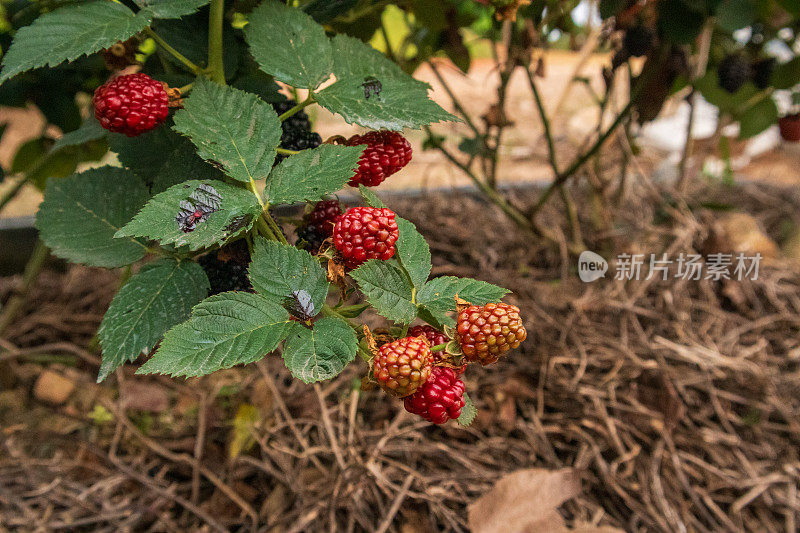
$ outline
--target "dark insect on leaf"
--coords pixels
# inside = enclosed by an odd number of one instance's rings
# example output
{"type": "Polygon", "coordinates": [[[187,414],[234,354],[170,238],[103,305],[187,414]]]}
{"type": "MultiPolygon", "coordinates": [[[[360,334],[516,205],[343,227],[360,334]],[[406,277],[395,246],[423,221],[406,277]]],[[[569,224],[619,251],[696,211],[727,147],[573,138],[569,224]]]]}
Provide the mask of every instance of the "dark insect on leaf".
{"type": "Polygon", "coordinates": [[[369,99],[372,95],[379,96],[382,90],[382,85],[380,81],[374,77],[370,76],[365,78],[363,83],[361,85],[364,89],[364,94],[366,99],[369,99]]]}
{"type": "Polygon", "coordinates": [[[221,197],[216,189],[209,185],[202,184],[189,196],[189,200],[182,200],[179,204],[179,211],[176,217],[176,221],[183,232],[187,233],[195,230],[198,223],[206,220],[209,216],[220,208],[221,197]]]}
{"type": "Polygon", "coordinates": [[[305,290],[293,290],[290,296],[286,297],[283,304],[284,308],[297,318],[304,322],[312,319],[317,313],[310,294],[305,290]]]}

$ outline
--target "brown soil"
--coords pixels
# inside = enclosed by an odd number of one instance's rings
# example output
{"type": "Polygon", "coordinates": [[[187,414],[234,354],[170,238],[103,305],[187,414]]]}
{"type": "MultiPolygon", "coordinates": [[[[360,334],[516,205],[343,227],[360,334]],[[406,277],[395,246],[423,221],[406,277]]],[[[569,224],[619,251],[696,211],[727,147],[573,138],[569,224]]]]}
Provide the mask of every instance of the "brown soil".
{"type": "MultiPolygon", "coordinates": [[[[560,508],[569,521],[615,525],[627,531],[795,531],[800,521],[800,425],[796,416],[800,407],[800,273],[796,264],[781,260],[762,266],[760,279],[741,283],[603,280],[582,285],[566,255],[521,236],[493,209],[467,195],[391,200],[396,211],[412,220],[429,239],[434,257],[434,274],[470,276],[505,285],[515,292],[507,300],[522,307],[530,335],[523,347],[493,367],[467,369],[467,388],[480,413],[468,430],[452,424],[436,428],[404,412],[400,403],[377,391],[359,391],[356,380],[364,369],[352,364],[339,378],[313,387],[291,380],[279,357],[271,356],[256,364],[186,381],[135,375],[131,364],[102,385],[93,384],[99,359],[90,342],[116,284],[114,273],[74,266],[65,274],[46,272],[34,288],[25,312],[2,337],[0,413],[0,528],[28,530],[155,531],[223,530],[294,531],[468,531],[466,507],[505,473],[528,467],[573,467],[582,472],[583,494],[560,508]],[[33,398],[33,383],[46,367],[78,384],[66,404],[54,407],[33,398]],[[237,459],[227,458],[237,411],[245,450],[237,459]],[[254,418],[241,416],[243,404],[259,410],[254,418]]],[[[589,249],[679,254],[707,248],[709,223],[720,213],[696,206],[704,199],[750,211],[776,239],[799,220],[800,194],[765,187],[693,191],[693,211],[664,200],[665,192],[636,186],[612,231],[593,233],[589,249]]],[[[552,211],[542,217],[557,234],[562,223],[552,211]]],[[[0,279],[0,297],[8,297],[14,280],[0,279]]],[[[585,229],[591,226],[590,206],[580,204],[585,229]]]]}

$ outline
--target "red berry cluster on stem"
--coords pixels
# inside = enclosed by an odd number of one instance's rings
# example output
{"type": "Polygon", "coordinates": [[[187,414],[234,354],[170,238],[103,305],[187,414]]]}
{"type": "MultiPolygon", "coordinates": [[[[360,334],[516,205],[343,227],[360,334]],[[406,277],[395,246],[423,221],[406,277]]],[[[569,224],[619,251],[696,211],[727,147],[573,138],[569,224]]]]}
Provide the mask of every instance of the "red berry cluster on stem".
{"type": "Polygon", "coordinates": [[[359,166],[349,185],[356,187],[360,184],[367,186],[377,186],[390,176],[400,170],[408,164],[412,157],[412,148],[410,144],[400,133],[391,131],[372,131],[362,135],[356,135],[346,140],[343,144],[350,146],[367,145],[359,161],[359,166]]]}
{"type": "Polygon", "coordinates": [[[503,303],[490,303],[483,306],[472,305],[460,311],[457,320],[457,338],[466,359],[471,362],[477,362],[484,365],[496,362],[500,356],[512,349],[519,347],[520,343],[528,337],[520,316],[520,310],[515,306],[503,303]]]}
{"type": "Polygon", "coordinates": [[[117,77],[110,80],[95,91],[92,101],[95,115],[102,127],[110,131],[124,134],[130,137],[137,136],[158,126],[168,117],[168,111],[169,97],[162,83],[157,81],[142,73],[137,73],[117,77]]]}
{"type": "Polygon", "coordinates": [[[412,394],[427,381],[431,374],[433,358],[427,340],[423,337],[405,337],[384,345],[379,348],[373,360],[373,374],[376,381],[383,390],[397,397],[404,397],[412,394]]]}
{"type": "Polygon", "coordinates": [[[404,398],[404,407],[408,412],[419,415],[426,420],[435,424],[442,424],[451,419],[457,419],[461,414],[461,410],[465,403],[464,397],[465,387],[464,383],[460,380],[456,371],[450,368],[434,367],[430,378],[411,395],[404,398]]]}
{"type": "Polygon", "coordinates": [[[336,222],[333,232],[333,240],[335,248],[339,251],[345,260],[345,266],[350,269],[355,268],[370,259],[376,259],[387,260],[395,255],[395,244],[399,237],[399,231],[394,212],[386,208],[356,207],[350,209],[336,222]]]}

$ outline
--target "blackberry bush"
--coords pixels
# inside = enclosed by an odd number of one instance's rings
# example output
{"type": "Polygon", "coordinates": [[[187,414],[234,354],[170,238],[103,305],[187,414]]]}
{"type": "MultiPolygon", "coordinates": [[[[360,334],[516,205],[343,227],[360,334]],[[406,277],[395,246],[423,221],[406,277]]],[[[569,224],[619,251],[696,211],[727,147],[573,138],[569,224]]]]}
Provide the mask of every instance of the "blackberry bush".
{"type": "Polygon", "coordinates": [[[428,88],[364,42],[345,35],[331,35],[301,9],[274,2],[225,3],[221,0],[111,2],[93,0],[56,7],[17,31],[3,58],[0,84],[25,72],[68,63],[84,55],[141,72],[94,81],[93,116],[59,143],[73,147],[103,139],[117,155],[119,163],[49,180],[36,222],[42,241],[59,257],[89,266],[124,269],[130,274],[113,300],[98,332],[102,355],[99,382],[120,366],[156,349],[136,372],[196,377],[279,353],[293,376],[307,383],[331,379],[360,356],[364,375],[400,398],[421,391],[421,399],[409,400],[413,410],[435,423],[457,417],[466,424],[475,412],[452,365],[463,358],[456,342],[440,343],[443,328],[455,327],[456,295],[480,305],[499,302],[508,290],[477,280],[445,276],[431,279],[431,250],[414,225],[387,208],[373,191],[360,187],[363,203],[342,214],[338,202],[326,199],[349,184],[374,186],[406,165],[413,154],[401,131],[455,118],[428,98],[428,88]],[[347,143],[322,144],[303,109],[317,104],[365,131],[347,143]],[[368,308],[387,321],[381,349],[358,317],[368,308]],[[311,209],[301,224],[279,219],[280,207],[305,203],[311,209]],[[208,47],[180,38],[180,51],[170,45],[169,28],[179,28],[183,36],[209,32],[208,47]],[[246,46],[228,47],[222,33],[243,16],[248,22],[238,34],[246,46]],[[158,61],[135,62],[145,37],[155,42],[158,61]],[[277,82],[308,95],[301,101],[283,101],[277,82]],[[287,225],[295,223],[296,246],[287,242],[287,225]],[[420,318],[429,326],[406,333],[411,323],[420,318]],[[303,46],[297,46],[296,34],[303,34],[303,46]]]}

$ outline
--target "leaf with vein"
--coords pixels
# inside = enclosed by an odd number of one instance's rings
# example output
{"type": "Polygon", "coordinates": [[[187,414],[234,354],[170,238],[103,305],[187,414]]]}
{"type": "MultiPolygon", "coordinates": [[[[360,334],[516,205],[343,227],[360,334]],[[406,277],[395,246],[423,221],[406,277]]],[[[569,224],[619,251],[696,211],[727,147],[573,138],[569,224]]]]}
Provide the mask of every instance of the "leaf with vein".
{"type": "Polygon", "coordinates": [[[244,30],[246,40],[250,46],[250,52],[263,71],[281,81],[294,87],[314,89],[323,81],[329,77],[333,66],[333,49],[324,29],[305,13],[281,3],[267,1],[255,9],[249,17],[249,22],[244,30]]]}
{"type": "Polygon", "coordinates": [[[378,313],[390,320],[401,323],[409,323],[416,317],[416,306],[412,300],[412,288],[408,277],[393,260],[385,261],[374,259],[368,261],[350,273],[352,278],[357,281],[362,292],[378,313]]]}
{"type": "Polygon", "coordinates": [[[293,376],[306,383],[310,383],[333,378],[341,372],[347,364],[354,360],[357,350],[357,338],[351,327],[344,321],[338,318],[329,318],[325,317],[315,322],[312,329],[296,326],[285,342],[283,350],[284,361],[293,376]]]}
{"type": "Polygon", "coordinates": [[[305,150],[282,161],[271,174],[265,188],[264,197],[271,204],[288,204],[301,201],[320,201],[324,195],[336,192],[343,188],[354,175],[363,150],[362,146],[347,146],[324,144],[316,148],[305,150]]]}
{"type": "Polygon", "coordinates": [[[290,320],[289,312],[260,295],[244,292],[226,292],[208,298],[194,308],[189,320],[170,329],[166,334],[157,352],[138,370],[137,374],[150,374],[155,373],[189,377],[204,375],[239,364],[247,364],[257,361],[270,352],[275,350],[296,323],[290,320]]]}
{"type": "Polygon", "coordinates": [[[286,298],[291,296],[293,291],[304,290],[308,292],[316,312],[323,308],[329,287],[326,273],[316,258],[306,251],[274,241],[258,238],[255,243],[252,259],[248,272],[253,288],[259,293],[278,305],[283,305],[286,298]]]}
{"type": "Polygon", "coordinates": [[[50,179],[36,218],[36,226],[43,241],[55,255],[76,263],[111,268],[130,264],[142,258],[146,252],[146,246],[133,238],[115,239],[115,235],[145,203],[149,195],[142,181],[127,170],[114,167],[103,167],[67,177],[50,179]]]}
{"type": "Polygon", "coordinates": [[[0,75],[0,83],[24,71],[45,66],[55,66],[65,61],[71,61],[83,55],[87,55],[109,47],[119,41],[124,41],[149,25],[151,21],[150,11],[141,11],[135,14],[127,7],[118,3],[98,0],[60,8],[40,16],[31,25],[20,28],[15,35],[11,45],[2,60],[3,69],[0,75]]]}
{"type": "Polygon", "coordinates": [[[193,306],[199,303],[207,294],[210,286],[204,270],[197,263],[189,261],[179,262],[173,259],[163,259],[146,265],[125,284],[114,298],[101,324],[98,334],[103,351],[102,362],[98,377],[99,383],[118,367],[127,361],[133,361],[144,352],[149,352],[169,328],[187,319],[193,306]]]}
{"type": "Polygon", "coordinates": [[[273,108],[257,96],[231,87],[220,85],[208,80],[198,79],[190,95],[184,102],[184,107],[174,115],[174,129],[189,137],[196,146],[200,157],[221,164],[229,176],[240,181],[247,182],[266,178],[271,170],[282,133],[280,121],[273,108]]]}
{"type": "Polygon", "coordinates": [[[427,280],[432,268],[431,259],[431,254],[429,246],[422,235],[417,230],[415,225],[407,220],[400,217],[396,217],[399,230],[399,238],[396,244],[396,256],[411,278],[412,282],[417,289],[421,289],[427,280]]]}
{"type": "Polygon", "coordinates": [[[194,13],[201,7],[209,2],[209,0],[138,0],[138,4],[145,10],[146,10],[155,18],[169,19],[170,18],[179,18],[194,13]]]}
{"type": "Polygon", "coordinates": [[[461,278],[450,276],[443,276],[429,280],[417,294],[417,302],[422,310],[427,311],[442,325],[455,326],[455,320],[449,315],[455,312],[456,308],[455,298],[456,294],[460,297],[476,305],[483,305],[487,303],[500,301],[509,291],[501,287],[469,278],[461,278]]]}
{"type": "Polygon", "coordinates": [[[117,232],[117,237],[143,237],[158,241],[161,245],[173,244],[177,246],[188,246],[192,251],[222,243],[234,236],[250,228],[261,211],[256,197],[249,191],[223,182],[211,180],[190,180],[174,186],[152,198],[130,222],[117,232]],[[192,201],[191,196],[202,185],[212,186],[220,197],[218,209],[197,223],[192,231],[185,232],[176,218],[183,201],[192,201]]]}

